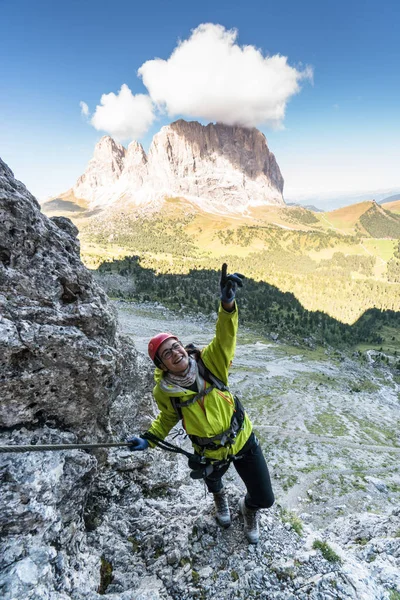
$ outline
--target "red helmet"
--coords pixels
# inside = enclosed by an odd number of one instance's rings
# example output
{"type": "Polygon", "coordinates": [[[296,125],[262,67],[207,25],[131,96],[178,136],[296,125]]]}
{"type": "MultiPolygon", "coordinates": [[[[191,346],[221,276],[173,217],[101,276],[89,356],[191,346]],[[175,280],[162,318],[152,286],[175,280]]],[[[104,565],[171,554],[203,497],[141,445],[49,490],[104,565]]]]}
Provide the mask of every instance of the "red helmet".
{"type": "Polygon", "coordinates": [[[162,343],[166,340],[171,338],[178,340],[176,336],[171,333],[167,332],[163,332],[156,335],[149,341],[148,348],[148,353],[153,362],[154,362],[158,350],[162,343]]]}

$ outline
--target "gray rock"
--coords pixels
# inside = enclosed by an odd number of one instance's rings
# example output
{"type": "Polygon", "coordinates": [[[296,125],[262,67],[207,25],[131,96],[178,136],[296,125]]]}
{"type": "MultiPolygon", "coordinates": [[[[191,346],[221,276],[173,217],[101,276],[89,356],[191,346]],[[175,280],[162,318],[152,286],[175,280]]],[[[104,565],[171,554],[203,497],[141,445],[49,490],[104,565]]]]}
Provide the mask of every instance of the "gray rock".
{"type": "Polygon", "coordinates": [[[0,212],[2,225],[0,231],[0,283],[2,295],[7,301],[2,304],[0,324],[0,350],[4,359],[1,365],[2,389],[2,401],[0,409],[0,426],[7,427],[50,420],[72,429],[82,436],[103,435],[109,426],[107,418],[110,400],[117,397],[121,384],[120,377],[121,362],[116,335],[116,320],[105,295],[80,261],[76,227],[66,219],[58,218],[55,223],[40,213],[38,203],[20,182],[15,180],[9,168],[0,160],[0,212]]]}
{"type": "Polygon", "coordinates": [[[373,484],[377,490],[381,492],[386,494],[388,493],[388,489],[385,483],[382,481],[374,477],[369,476],[365,476],[365,480],[373,484]]]}

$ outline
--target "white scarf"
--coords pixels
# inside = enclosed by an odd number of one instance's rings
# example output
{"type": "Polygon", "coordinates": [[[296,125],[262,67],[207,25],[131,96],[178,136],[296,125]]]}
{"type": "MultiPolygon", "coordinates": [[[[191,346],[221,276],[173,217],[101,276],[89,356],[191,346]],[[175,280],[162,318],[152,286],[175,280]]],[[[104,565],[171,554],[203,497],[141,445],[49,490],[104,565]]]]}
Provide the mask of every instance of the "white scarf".
{"type": "Polygon", "coordinates": [[[168,384],[172,384],[177,385],[181,387],[188,387],[192,385],[196,381],[196,377],[198,372],[197,362],[193,358],[189,357],[189,365],[186,373],[182,375],[178,374],[174,374],[168,371],[164,378],[168,384]]]}

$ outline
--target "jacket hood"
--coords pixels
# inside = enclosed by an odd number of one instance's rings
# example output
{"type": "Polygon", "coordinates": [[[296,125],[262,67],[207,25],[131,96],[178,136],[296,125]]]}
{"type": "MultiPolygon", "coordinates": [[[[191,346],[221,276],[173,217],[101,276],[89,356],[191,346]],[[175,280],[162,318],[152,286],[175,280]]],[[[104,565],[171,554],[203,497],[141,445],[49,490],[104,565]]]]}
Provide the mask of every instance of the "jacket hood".
{"type": "Polygon", "coordinates": [[[156,383],[160,383],[163,377],[164,372],[162,369],[158,368],[156,368],[154,372],[154,379],[156,383]]]}

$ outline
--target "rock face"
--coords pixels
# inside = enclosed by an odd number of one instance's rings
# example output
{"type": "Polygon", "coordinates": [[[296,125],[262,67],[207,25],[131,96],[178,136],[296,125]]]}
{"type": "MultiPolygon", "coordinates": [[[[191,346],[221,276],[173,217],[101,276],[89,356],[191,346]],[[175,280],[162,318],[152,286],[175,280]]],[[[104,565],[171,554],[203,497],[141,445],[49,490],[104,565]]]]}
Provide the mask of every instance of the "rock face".
{"type": "Polygon", "coordinates": [[[96,147],[94,155],[85,174],[80,177],[73,189],[74,197],[86,199],[92,207],[104,207],[120,200],[138,205],[154,202],[165,197],[185,197],[209,212],[240,212],[252,206],[273,205],[283,205],[283,179],[274,156],[269,150],[264,136],[259,130],[219,124],[203,126],[198,123],[180,120],[162,128],[154,137],[147,157],[140,143],[132,142],[127,151],[108,137],[103,137],[96,147]]]}
{"type": "Polygon", "coordinates": [[[93,157],[90,161],[84,174],[78,180],[75,186],[74,190],[79,191],[79,196],[85,199],[91,204],[95,204],[97,199],[101,198],[101,203],[107,204],[107,197],[103,198],[100,192],[115,185],[122,173],[124,164],[124,160],[127,152],[125,148],[108,136],[104,136],[96,145],[93,157]]]}
{"type": "MultiPolygon", "coordinates": [[[[113,426],[118,429],[117,440],[134,428],[145,427],[139,410],[150,398],[150,371],[133,347],[116,332],[116,319],[104,293],[80,261],[76,227],[66,218],[49,219],[41,214],[37,201],[13,175],[10,169],[0,159],[0,445],[62,444],[80,441],[99,441],[107,435],[111,439],[111,413],[113,426]]],[[[105,457],[75,450],[53,452],[0,453],[0,596],[5,599],[21,598],[33,600],[79,598],[91,590],[95,595],[100,583],[100,555],[89,548],[84,513],[94,482],[105,457]]],[[[146,407],[144,413],[151,414],[151,406],[146,407]]]]}
{"type": "Polygon", "coordinates": [[[116,348],[116,321],[104,292],[96,285],[88,271],[80,261],[76,227],[67,219],[59,217],[50,220],[41,214],[38,203],[20,182],[16,181],[8,167],[0,162],[0,203],[1,219],[0,242],[0,309],[1,390],[0,427],[12,427],[51,419],[81,435],[105,435],[109,400],[117,396],[120,385],[120,368],[118,352],[116,348]]]}

